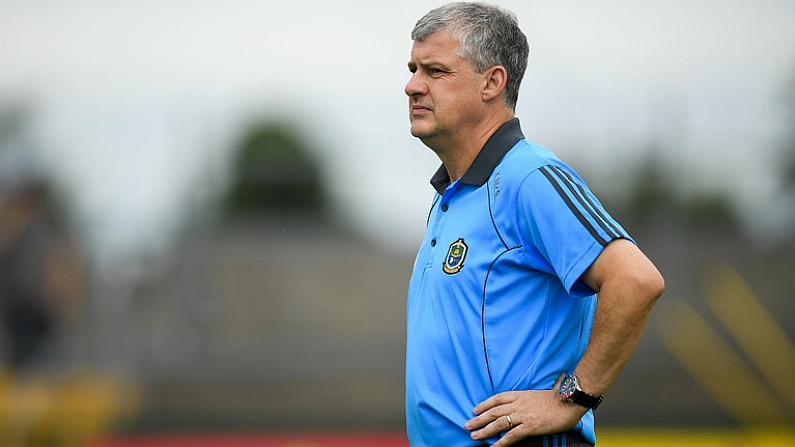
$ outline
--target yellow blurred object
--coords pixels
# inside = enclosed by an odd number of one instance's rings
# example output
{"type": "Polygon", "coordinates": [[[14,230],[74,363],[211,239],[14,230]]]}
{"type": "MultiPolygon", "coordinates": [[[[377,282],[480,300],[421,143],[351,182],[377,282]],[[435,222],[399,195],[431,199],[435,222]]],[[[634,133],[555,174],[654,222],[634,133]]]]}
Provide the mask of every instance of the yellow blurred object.
{"type": "Polygon", "coordinates": [[[742,426],[752,430],[764,427],[791,427],[795,421],[795,387],[792,380],[795,376],[795,345],[736,269],[727,264],[717,264],[704,278],[703,291],[708,310],[705,314],[714,316],[718,324],[712,323],[690,303],[683,300],[675,301],[669,309],[665,324],[660,329],[660,338],[666,348],[719,405],[742,426]],[[723,336],[723,332],[729,333],[730,340],[723,336]]]}
{"type": "Polygon", "coordinates": [[[106,434],[120,424],[132,422],[140,412],[142,395],[136,382],[116,377],[84,371],[61,377],[51,377],[41,376],[26,378],[15,377],[12,373],[6,372],[0,375],[0,447],[27,447],[50,446],[75,447],[83,445],[87,441],[106,434]]]}
{"type": "Polygon", "coordinates": [[[786,411],[769,389],[743,360],[719,335],[713,327],[690,305],[684,302],[680,302],[671,308],[668,324],[662,328],[661,339],[671,353],[691,375],[713,398],[728,413],[740,424],[749,427],[786,424],[788,420],[786,411]]]}
{"type": "Polygon", "coordinates": [[[0,390],[0,445],[7,447],[25,446],[30,445],[31,434],[35,431],[38,422],[50,404],[52,399],[45,381],[37,379],[23,380],[15,380],[11,373],[4,373],[0,390]]]}
{"type": "Polygon", "coordinates": [[[597,447],[669,447],[673,446],[681,447],[795,447],[795,428],[787,427],[754,430],[688,429],[673,429],[655,428],[645,429],[609,428],[597,429],[597,447]]]}
{"type": "Polygon", "coordinates": [[[795,345],[755,294],[736,269],[729,265],[718,265],[706,278],[704,287],[707,303],[729,333],[749,358],[760,373],[795,414],[795,358],[795,345]]]}

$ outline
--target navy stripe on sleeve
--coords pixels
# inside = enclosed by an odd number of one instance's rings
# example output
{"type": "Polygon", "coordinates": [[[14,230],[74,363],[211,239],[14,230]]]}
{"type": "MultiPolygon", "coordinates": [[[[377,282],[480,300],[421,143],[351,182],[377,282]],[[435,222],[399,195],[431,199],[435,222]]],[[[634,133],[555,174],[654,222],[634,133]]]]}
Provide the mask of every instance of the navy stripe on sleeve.
{"type": "Polygon", "coordinates": [[[571,174],[559,167],[553,166],[551,168],[557,175],[567,186],[572,195],[576,197],[581,206],[589,212],[592,217],[607,235],[613,239],[627,237],[616,224],[603,214],[601,206],[597,206],[581,184],[575,181],[571,174]]]}
{"type": "Polygon", "coordinates": [[[605,240],[587,218],[582,213],[578,207],[572,202],[571,198],[567,195],[551,170],[549,166],[540,167],[540,170],[544,176],[548,179],[553,187],[561,197],[575,216],[589,232],[602,246],[606,246],[609,241],[605,240]]]}

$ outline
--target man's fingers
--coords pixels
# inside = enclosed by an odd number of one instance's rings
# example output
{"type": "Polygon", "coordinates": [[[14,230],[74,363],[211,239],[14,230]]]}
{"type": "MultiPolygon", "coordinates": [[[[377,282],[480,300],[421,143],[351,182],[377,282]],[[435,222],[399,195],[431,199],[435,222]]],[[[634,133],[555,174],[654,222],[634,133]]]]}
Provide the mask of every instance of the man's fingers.
{"type": "Polygon", "coordinates": [[[501,415],[492,409],[486,411],[471,419],[465,423],[465,429],[470,430],[476,430],[484,427],[499,419],[501,415]]]}
{"type": "Polygon", "coordinates": [[[514,391],[510,391],[497,394],[493,396],[478,404],[473,410],[476,415],[479,415],[497,406],[506,404],[511,403],[515,401],[519,394],[518,392],[514,391]]]}
{"type": "Polygon", "coordinates": [[[516,427],[517,423],[510,420],[508,415],[493,418],[492,421],[488,423],[481,429],[472,432],[471,436],[473,439],[480,440],[489,438],[499,434],[508,432],[516,427]]]}

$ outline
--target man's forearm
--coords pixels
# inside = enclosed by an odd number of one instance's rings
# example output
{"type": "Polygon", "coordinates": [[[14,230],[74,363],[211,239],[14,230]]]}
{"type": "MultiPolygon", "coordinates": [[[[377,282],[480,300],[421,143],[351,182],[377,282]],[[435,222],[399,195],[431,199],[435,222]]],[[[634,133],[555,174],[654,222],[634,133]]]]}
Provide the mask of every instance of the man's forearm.
{"type": "Polygon", "coordinates": [[[600,395],[607,391],[633,354],[641,338],[653,307],[657,299],[662,293],[664,286],[662,278],[648,259],[634,247],[622,247],[621,255],[614,258],[611,264],[598,266],[604,270],[606,266],[608,274],[600,276],[597,284],[599,288],[597,307],[590,341],[585,353],[576,368],[575,373],[583,390],[593,395],[600,395]]]}

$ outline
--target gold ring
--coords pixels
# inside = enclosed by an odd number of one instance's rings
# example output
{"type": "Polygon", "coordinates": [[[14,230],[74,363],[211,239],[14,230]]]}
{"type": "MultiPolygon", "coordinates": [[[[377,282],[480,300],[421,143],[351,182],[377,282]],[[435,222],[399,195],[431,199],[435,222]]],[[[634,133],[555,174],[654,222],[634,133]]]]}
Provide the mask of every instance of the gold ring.
{"type": "Polygon", "coordinates": [[[506,415],[507,420],[510,428],[513,428],[513,423],[511,418],[510,415],[506,415]]]}

